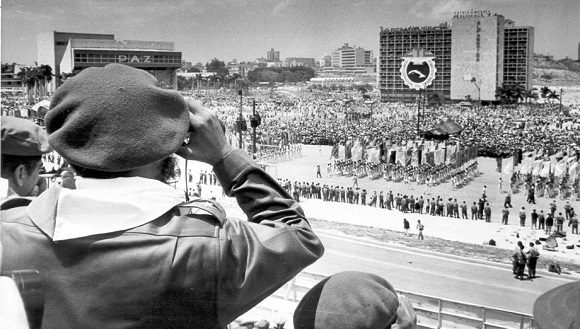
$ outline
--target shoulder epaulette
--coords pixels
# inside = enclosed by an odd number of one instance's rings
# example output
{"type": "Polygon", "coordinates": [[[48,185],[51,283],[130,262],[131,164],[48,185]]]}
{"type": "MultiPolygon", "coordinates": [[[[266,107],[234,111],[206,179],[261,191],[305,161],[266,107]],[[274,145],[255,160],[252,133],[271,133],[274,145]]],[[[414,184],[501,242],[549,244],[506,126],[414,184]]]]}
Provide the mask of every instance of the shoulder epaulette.
{"type": "Polygon", "coordinates": [[[226,213],[223,207],[213,200],[207,199],[196,199],[191,201],[185,202],[177,206],[180,212],[180,215],[184,216],[193,215],[204,212],[208,213],[215,217],[219,222],[221,227],[225,223],[226,219],[226,213]]]}

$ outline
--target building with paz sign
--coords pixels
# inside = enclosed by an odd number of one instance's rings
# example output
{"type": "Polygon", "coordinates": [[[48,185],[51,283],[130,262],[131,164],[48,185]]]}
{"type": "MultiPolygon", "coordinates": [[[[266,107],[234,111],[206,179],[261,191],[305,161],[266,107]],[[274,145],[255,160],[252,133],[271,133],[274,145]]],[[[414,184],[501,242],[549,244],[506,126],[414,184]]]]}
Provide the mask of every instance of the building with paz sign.
{"type": "MultiPolygon", "coordinates": [[[[181,68],[182,53],[175,51],[173,42],[157,41],[116,40],[112,34],[94,34],[59,32],[54,31],[38,35],[38,63],[50,65],[53,69],[55,76],[67,73],[77,73],[88,67],[101,67],[111,63],[119,63],[145,70],[156,77],[161,88],[176,89],[176,69],[181,68]]],[[[53,84],[58,83],[57,79],[53,79],[53,84]]],[[[57,86],[53,85],[53,90],[57,86]]]]}

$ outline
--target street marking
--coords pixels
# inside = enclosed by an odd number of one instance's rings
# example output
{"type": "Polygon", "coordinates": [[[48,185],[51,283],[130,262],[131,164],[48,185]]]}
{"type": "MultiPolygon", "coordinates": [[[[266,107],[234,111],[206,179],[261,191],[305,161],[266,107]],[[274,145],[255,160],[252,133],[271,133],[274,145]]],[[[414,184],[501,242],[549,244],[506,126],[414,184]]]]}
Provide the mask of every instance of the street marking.
{"type": "MultiPolygon", "coordinates": [[[[341,241],[354,243],[370,247],[373,247],[386,250],[402,252],[415,255],[429,257],[442,260],[456,262],[456,263],[479,266],[495,269],[502,270],[511,273],[511,269],[501,266],[486,264],[478,263],[481,261],[473,262],[475,261],[462,260],[435,255],[431,254],[433,252],[424,253],[406,249],[409,247],[395,248],[397,247],[386,246],[381,243],[373,243],[360,241],[356,239],[351,238],[339,237],[331,234],[325,233],[317,233],[317,235],[341,241]]],[[[550,276],[551,278],[567,282],[571,282],[578,281],[573,278],[550,276]]]]}

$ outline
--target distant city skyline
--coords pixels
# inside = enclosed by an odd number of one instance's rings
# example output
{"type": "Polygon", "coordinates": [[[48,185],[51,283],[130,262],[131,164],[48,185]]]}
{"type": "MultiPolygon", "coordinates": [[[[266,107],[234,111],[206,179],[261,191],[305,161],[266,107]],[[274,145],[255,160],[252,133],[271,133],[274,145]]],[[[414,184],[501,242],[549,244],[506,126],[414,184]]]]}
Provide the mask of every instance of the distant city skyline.
{"type": "Polygon", "coordinates": [[[2,5],[2,63],[33,64],[37,58],[37,34],[52,31],[114,34],[117,40],[171,41],[175,43],[175,49],[182,52],[184,61],[207,63],[214,57],[227,62],[233,59],[240,61],[253,61],[259,57],[266,57],[266,53],[272,48],[280,52],[280,59],[295,57],[319,58],[346,44],[371,50],[378,57],[380,27],[432,26],[451,21],[454,11],[487,10],[515,21],[517,26],[533,26],[535,30],[535,52],[552,56],[556,59],[567,57],[577,59],[580,36],[580,1],[574,0],[404,0],[334,0],[330,1],[290,0],[203,0],[199,1],[179,0],[166,1],[152,0],[115,1],[109,0],[74,1],[70,0],[3,0],[2,5]]]}

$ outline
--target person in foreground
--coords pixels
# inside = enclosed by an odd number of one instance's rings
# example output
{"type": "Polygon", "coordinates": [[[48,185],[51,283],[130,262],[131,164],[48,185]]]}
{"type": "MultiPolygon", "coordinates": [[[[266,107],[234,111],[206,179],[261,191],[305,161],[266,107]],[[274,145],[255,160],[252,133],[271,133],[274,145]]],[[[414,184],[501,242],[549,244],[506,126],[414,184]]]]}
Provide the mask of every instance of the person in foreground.
{"type": "Polygon", "coordinates": [[[89,68],[69,79],[57,90],[45,119],[50,145],[70,163],[76,174],[76,189],[66,188],[55,184],[26,207],[17,207],[1,212],[1,239],[4,249],[0,264],[1,270],[37,269],[45,285],[43,328],[222,328],[265,298],[322,255],[325,250],[308,223],[302,209],[278,183],[262,170],[244,152],[229,147],[218,117],[192,100],[184,100],[179,93],[158,88],[154,77],[147,72],[118,64],[110,64],[103,68],[89,68]],[[182,194],[164,183],[174,175],[176,159],[174,153],[188,160],[202,161],[211,165],[227,195],[235,197],[248,220],[227,219],[221,206],[211,201],[201,201],[183,204],[182,194]]]}
{"type": "Polygon", "coordinates": [[[348,329],[417,329],[417,316],[411,304],[405,296],[397,294],[392,285],[385,279],[372,273],[353,271],[346,271],[334,274],[319,282],[306,293],[296,308],[293,315],[293,324],[295,329],[333,329],[337,328],[348,329]]]}
{"type": "Polygon", "coordinates": [[[32,198],[24,198],[40,195],[46,188],[46,183],[44,179],[40,178],[39,174],[42,167],[42,155],[51,151],[46,133],[41,127],[28,120],[14,117],[1,116],[1,156],[0,203],[4,204],[4,202],[15,203],[21,205],[28,204],[32,198]]]}

